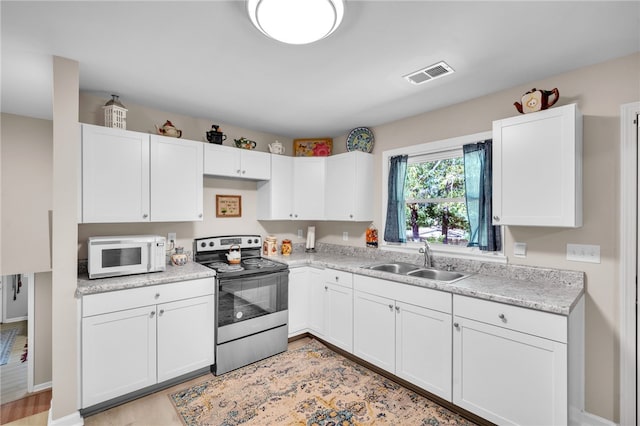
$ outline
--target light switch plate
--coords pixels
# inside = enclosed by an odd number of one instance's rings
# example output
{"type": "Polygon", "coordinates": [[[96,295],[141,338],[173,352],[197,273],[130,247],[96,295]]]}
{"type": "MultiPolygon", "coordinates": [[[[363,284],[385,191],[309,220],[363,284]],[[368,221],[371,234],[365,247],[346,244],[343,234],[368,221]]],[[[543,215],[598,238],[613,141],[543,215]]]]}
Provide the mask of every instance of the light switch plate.
{"type": "Polygon", "coordinates": [[[567,252],[566,259],[570,261],[584,262],[591,263],[601,263],[600,254],[600,245],[569,244],[567,245],[567,252]]]}
{"type": "Polygon", "coordinates": [[[527,243],[518,242],[514,242],[514,257],[526,258],[527,243]]]}
{"type": "Polygon", "coordinates": [[[348,241],[349,237],[348,232],[343,232],[343,236],[342,236],[343,241],[348,241]]]}
{"type": "Polygon", "coordinates": [[[302,229],[298,229],[297,232],[298,239],[299,238],[303,238],[303,231],[302,229]]]}

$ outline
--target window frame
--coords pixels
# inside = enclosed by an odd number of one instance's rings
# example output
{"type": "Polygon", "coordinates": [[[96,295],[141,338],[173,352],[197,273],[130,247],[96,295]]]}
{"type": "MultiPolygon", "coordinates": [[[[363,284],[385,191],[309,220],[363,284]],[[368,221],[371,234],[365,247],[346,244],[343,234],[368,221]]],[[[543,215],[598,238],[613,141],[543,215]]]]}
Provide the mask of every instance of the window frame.
{"type": "MultiPolygon", "coordinates": [[[[492,131],[486,131],[457,137],[429,142],[383,151],[381,155],[382,166],[381,181],[382,195],[381,211],[382,231],[386,225],[386,212],[388,197],[388,190],[387,192],[390,158],[397,155],[407,155],[411,157],[434,155],[448,151],[461,150],[463,145],[493,138],[492,131]]],[[[467,247],[440,245],[431,245],[432,252],[451,257],[506,263],[503,243],[502,252],[483,252],[476,247],[467,247]]],[[[393,243],[385,241],[383,234],[379,246],[383,250],[406,252],[416,252],[423,244],[419,242],[393,243]]]]}

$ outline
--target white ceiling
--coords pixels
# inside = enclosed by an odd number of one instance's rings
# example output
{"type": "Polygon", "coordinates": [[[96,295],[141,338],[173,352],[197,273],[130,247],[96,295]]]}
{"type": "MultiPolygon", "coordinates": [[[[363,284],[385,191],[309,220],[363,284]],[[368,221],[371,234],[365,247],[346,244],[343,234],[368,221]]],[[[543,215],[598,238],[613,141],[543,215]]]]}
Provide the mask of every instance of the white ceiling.
{"type": "Polygon", "coordinates": [[[112,93],[119,94],[125,106],[130,103],[294,138],[342,135],[357,126],[374,126],[421,113],[581,67],[640,51],[640,1],[585,1],[553,2],[529,1],[347,1],[344,22],[332,36],[314,44],[298,46],[281,44],[265,37],[251,25],[242,0],[181,2],[153,1],[43,1],[1,1],[2,66],[1,71],[1,111],[40,118],[51,118],[51,55],[77,60],[80,65],[80,89],[108,97],[112,93]],[[419,86],[410,85],[402,76],[444,59],[456,73],[419,86]]]}

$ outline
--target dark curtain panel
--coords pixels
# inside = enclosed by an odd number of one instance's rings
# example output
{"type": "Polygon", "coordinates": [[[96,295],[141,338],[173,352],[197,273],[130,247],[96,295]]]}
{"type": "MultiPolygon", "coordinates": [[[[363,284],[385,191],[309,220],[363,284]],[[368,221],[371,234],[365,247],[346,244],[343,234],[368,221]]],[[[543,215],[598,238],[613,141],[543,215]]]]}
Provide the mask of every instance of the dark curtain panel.
{"type": "Polygon", "coordinates": [[[388,195],[386,221],[384,235],[385,242],[406,242],[406,234],[405,227],[406,221],[405,212],[404,189],[407,170],[407,165],[408,155],[395,156],[390,158],[390,166],[388,180],[388,195]]]}
{"type": "Polygon", "coordinates": [[[492,139],[481,142],[463,146],[466,201],[467,211],[470,230],[469,247],[477,247],[484,251],[500,251],[502,246],[500,226],[492,226],[492,139]]]}

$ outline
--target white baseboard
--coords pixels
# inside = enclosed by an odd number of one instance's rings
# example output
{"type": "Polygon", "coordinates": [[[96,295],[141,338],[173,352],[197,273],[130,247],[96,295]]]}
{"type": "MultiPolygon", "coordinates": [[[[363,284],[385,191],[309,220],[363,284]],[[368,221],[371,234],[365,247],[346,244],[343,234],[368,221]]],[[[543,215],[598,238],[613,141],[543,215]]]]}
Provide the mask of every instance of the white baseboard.
{"type": "Polygon", "coordinates": [[[54,420],[52,418],[52,409],[50,409],[48,416],[48,426],[84,426],[84,420],[79,411],[73,413],[64,417],[54,420]]]}
{"type": "Polygon", "coordinates": [[[609,420],[603,418],[593,414],[583,411],[580,416],[579,424],[586,426],[618,426],[618,424],[609,420]]]}
{"type": "Polygon", "coordinates": [[[41,383],[43,384],[34,385],[33,389],[33,393],[49,389],[53,388],[52,387],[52,383],[50,380],[49,382],[41,383]]]}

